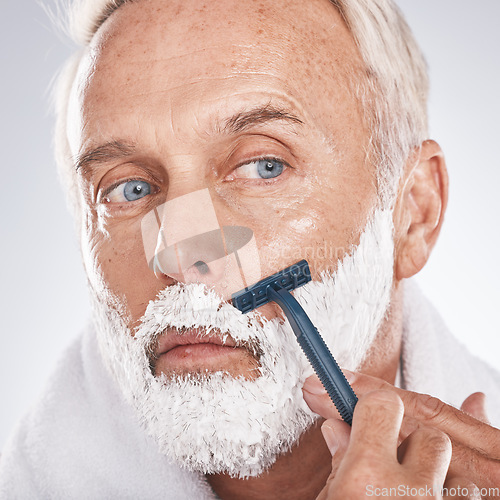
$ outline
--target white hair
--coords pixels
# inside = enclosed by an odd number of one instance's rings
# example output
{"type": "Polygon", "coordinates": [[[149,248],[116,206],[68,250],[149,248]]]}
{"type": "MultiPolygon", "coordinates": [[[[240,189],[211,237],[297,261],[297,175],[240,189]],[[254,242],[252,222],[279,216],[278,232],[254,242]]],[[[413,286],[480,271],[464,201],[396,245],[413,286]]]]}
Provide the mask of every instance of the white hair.
{"type": "MultiPolygon", "coordinates": [[[[370,156],[377,166],[378,192],[382,207],[390,207],[394,203],[399,181],[407,158],[428,136],[427,113],[428,79],[425,60],[402,14],[393,0],[330,0],[342,15],[359,49],[365,65],[361,82],[355,74],[351,85],[361,103],[371,135],[370,156]]],[[[99,28],[113,12],[123,5],[137,0],[60,0],[68,4],[57,9],[64,14],[65,31],[82,49],[68,61],[60,75],[55,91],[56,124],[55,141],[56,159],[60,177],[66,190],[68,202],[75,212],[78,207],[79,196],[76,186],[76,176],[67,137],[67,112],[70,93],[84,51],[99,28]]]]}
{"type": "Polygon", "coordinates": [[[363,105],[367,122],[371,131],[372,152],[378,168],[378,191],[382,206],[389,207],[394,203],[398,185],[406,161],[412,151],[420,146],[428,137],[428,127],[427,104],[429,84],[426,61],[402,13],[393,0],[329,0],[338,8],[355,40],[365,64],[366,82],[359,82],[357,94],[363,105]]]}

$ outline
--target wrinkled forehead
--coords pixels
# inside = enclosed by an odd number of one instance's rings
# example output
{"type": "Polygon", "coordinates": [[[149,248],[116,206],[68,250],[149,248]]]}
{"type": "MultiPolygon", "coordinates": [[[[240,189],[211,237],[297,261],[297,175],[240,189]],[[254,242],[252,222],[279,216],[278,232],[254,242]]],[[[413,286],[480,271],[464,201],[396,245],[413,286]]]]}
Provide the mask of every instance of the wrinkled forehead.
{"type": "MultiPolygon", "coordinates": [[[[347,28],[338,11],[329,0],[246,0],[225,0],[204,3],[197,0],[144,0],[127,3],[117,9],[101,28],[93,43],[94,47],[107,48],[111,51],[111,58],[125,56],[142,59],[145,54],[152,61],[164,61],[170,57],[170,65],[182,60],[183,56],[196,57],[202,62],[209,52],[212,58],[204,62],[214,64],[213,70],[220,64],[230,64],[233,71],[250,68],[256,69],[260,67],[255,60],[257,56],[262,56],[261,63],[275,62],[278,67],[281,60],[292,66],[311,66],[320,62],[323,70],[332,64],[341,53],[357,59],[357,51],[347,28]],[[239,58],[246,53],[247,57],[239,58]]],[[[211,68],[211,64],[205,64],[199,70],[211,68]]],[[[183,72],[183,67],[176,66],[175,70],[183,72]]]]}
{"type": "MultiPolygon", "coordinates": [[[[327,124],[333,118],[325,107],[325,102],[338,113],[344,106],[347,114],[352,112],[353,100],[348,86],[354,75],[362,72],[363,63],[350,33],[337,10],[328,0],[265,0],[257,1],[223,0],[218,2],[144,0],[123,5],[113,13],[96,34],[82,63],[73,94],[83,115],[86,109],[92,109],[93,119],[110,109],[127,108],[130,102],[138,103],[142,98],[149,106],[162,105],[168,100],[172,107],[182,108],[240,94],[242,98],[253,91],[272,94],[280,94],[292,100],[303,112],[317,118],[322,116],[327,124]]],[[[87,124],[90,120],[82,115],[83,122],[87,124]]]]}

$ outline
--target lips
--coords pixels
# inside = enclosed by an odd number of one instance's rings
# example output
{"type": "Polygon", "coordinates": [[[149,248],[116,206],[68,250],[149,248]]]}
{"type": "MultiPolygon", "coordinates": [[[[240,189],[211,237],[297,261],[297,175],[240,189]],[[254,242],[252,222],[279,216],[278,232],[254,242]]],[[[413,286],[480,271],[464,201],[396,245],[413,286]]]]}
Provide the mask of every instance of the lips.
{"type": "Polygon", "coordinates": [[[186,375],[197,375],[209,373],[223,372],[234,377],[242,376],[247,379],[252,380],[260,375],[260,365],[255,350],[245,343],[238,343],[227,333],[222,333],[218,330],[212,331],[208,334],[205,328],[183,330],[168,329],[159,339],[153,356],[150,357],[150,364],[153,375],[157,376],[164,375],[171,377],[186,375]]]}
{"type": "Polygon", "coordinates": [[[211,344],[216,346],[237,348],[236,342],[228,334],[214,333],[206,334],[203,329],[189,329],[181,333],[173,329],[168,329],[165,335],[160,338],[155,354],[157,358],[181,346],[186,346],[204,344],[211,344]]]}

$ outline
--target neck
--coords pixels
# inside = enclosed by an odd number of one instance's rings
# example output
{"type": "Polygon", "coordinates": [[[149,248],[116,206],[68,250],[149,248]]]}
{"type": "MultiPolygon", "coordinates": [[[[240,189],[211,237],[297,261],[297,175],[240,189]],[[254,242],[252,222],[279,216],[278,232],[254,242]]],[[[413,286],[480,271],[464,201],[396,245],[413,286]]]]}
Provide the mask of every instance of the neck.
{"type": "MultiPolygon", "coordinates": [[[[331,457],[322,436],[320,428],[324,420],[320,419],[313,427],[303,434],[296,446],[289,452],[279,457],[273,466],[265,473],[260,476],[247,479],[233,478],[225,474],[208,475],[207,480],[221,500],[263,500],[271,498],[293,500],[315,500],[323,488],[331,471],[331,457]]],[[[400,286],[396,286],[392,294],[390,310],[360,371],[394,384],[400,360],[402,329],[402,291],[400,286]]]]}

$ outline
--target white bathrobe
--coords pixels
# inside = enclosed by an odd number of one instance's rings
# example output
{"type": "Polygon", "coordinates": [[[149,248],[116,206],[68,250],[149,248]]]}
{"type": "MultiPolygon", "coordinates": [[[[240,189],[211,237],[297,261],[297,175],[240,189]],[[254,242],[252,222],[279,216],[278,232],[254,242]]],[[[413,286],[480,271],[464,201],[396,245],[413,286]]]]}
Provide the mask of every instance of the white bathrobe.
{"type": "MultiPolygon", "coordinates": [[[[103,365],[97,347],[95,332],[90,327],[64,354],[39,401],[19,423],[3,451],[0,461],[0,499],[142,499],[201,500],[217,498],[202,475],[191,473],[171,464],[157,452],[156,445],[139,427],[133,411],[125,402],[103,365]]],[[[400,385],[406,389],[433,395],[450,404],[459,407],[465,398],[473,392],[482,391],[486,393],[490,420],[496,426],[500,426],[500,374],[468,352],[448,331],[437,313],[414,285],[410,285],[405,290],[404,327],[400,385]]]]}

